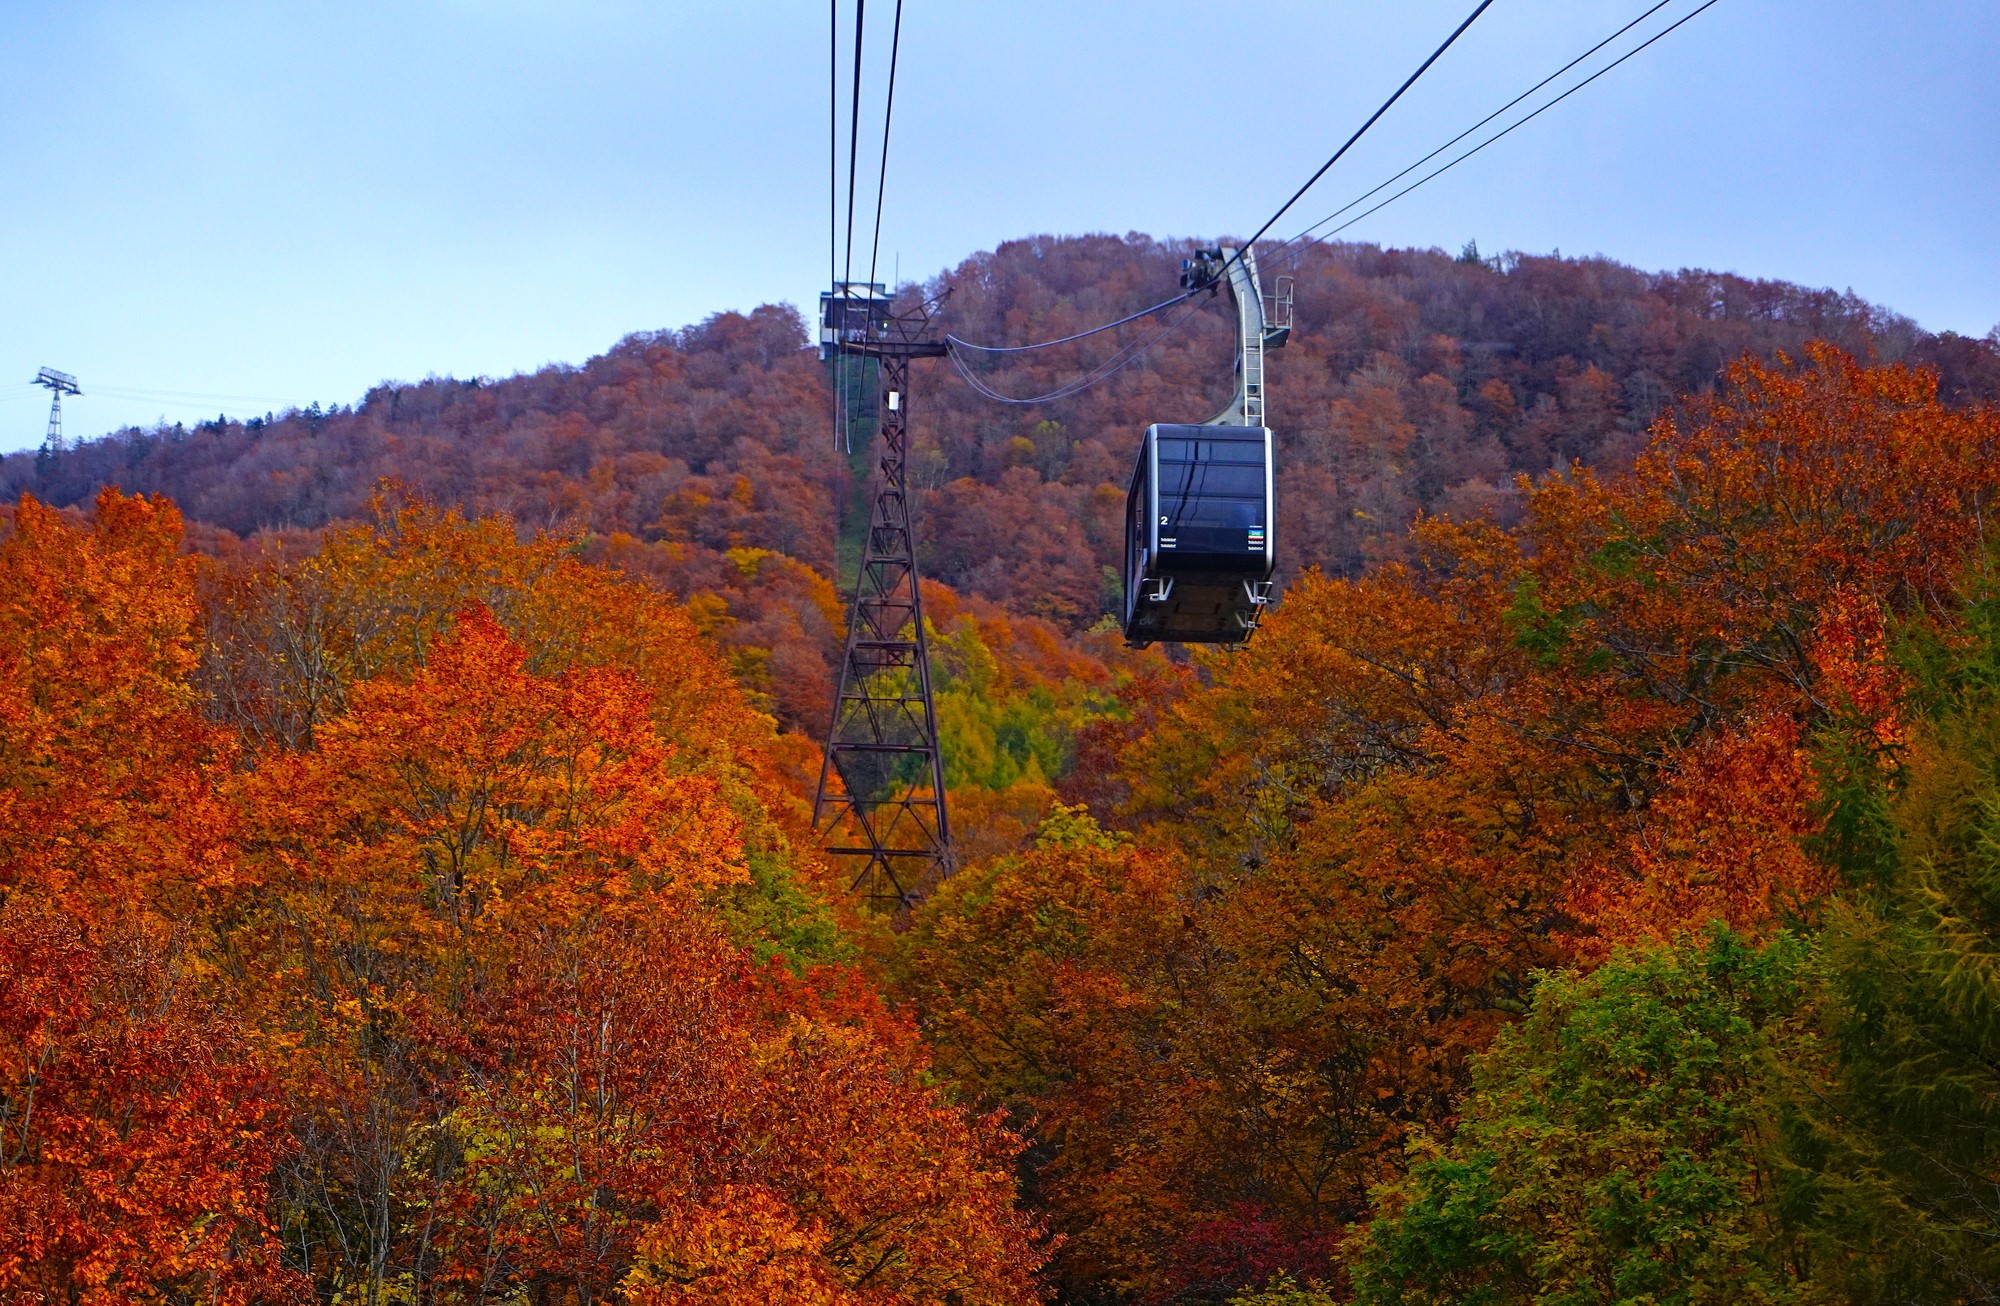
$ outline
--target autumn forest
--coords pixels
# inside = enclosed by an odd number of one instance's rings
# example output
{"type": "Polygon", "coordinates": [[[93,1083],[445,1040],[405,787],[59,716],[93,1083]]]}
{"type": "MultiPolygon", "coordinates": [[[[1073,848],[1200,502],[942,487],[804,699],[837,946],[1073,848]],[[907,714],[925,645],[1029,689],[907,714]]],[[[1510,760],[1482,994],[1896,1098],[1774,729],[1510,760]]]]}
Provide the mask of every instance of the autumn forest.
{"type": "MultiPolygon", "coordinates": [[[[0,462],[0,1300],[86,1306],[165,1303],[1239,1306],[1979,1302],[2000,1300],[2000,535],[2000,339],[1936,334],[1849,293],[1580,258],[1322,244],[1294,263],[1296,332],[1268,366],[1278,457],[1279,600],[1246,649],[1124,648],[1115,622],[1127,476],[1145,424],[1207,418],[1232,383],[1226,298],[1101,385],[1044,404],[992,404],[940,363],[916,366],[910,466],[958,870],[901,917],[856,898],[810,821],[872,462],[834,447],[835,379],[786,305],[630,336],[589,362],[506,378],[383,383],[355,402],[139,429],[0,462]]],[[[901,295],[948,290],[941,327],[982,343],[1060,337],[1165,299],[1192,244],[1133,235],[1011,241],[901,295]]],[[[1152,328],[970,363],[1008,395],[1046,392],[1152,328]]]]}

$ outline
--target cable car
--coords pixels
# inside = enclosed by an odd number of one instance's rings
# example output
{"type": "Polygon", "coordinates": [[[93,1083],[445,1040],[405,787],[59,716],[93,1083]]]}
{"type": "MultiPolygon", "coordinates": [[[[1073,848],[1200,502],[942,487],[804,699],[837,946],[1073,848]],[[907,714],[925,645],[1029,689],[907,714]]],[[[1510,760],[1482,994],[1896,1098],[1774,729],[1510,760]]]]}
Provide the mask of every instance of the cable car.
{"type": "Polygon", "coordinates": [[[1240,644],[1256,629],[1268,601],[1275,562],[1273,523],[1273,439],[1268,427],[1156,424],[1146,430],[1127,500],[1124,625],[1127,641],[1140,646],[1156,641],[1240,644]]]}
{"type": "Polygon", "coordinates": [[[1254,634],[1270,601],[1275,563],[1274,434],[1264,423],[1263,350],[1282,346],[1291,329],[1291,278],[1281,278],[1272,311],[1267,314],[1251,250],[1202,250],[1183,264],[1182,285],[1192,291],[1215,286],[1226,272],[1238,312],[1237,388],[1231,404],[1206,424],[1152,424],[1145,433],[1127,495],[1123,625],[1127,644],[1143,648],[1154,642],[1242,645],[1254,634]]]}

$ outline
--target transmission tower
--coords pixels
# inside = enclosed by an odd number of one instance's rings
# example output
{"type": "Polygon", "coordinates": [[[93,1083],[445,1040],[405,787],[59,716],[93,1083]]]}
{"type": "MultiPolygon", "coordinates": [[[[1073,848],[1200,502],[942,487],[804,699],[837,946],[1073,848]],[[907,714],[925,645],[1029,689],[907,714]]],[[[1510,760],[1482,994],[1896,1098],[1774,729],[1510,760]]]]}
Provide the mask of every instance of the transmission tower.
{"type": "Polygon", "coordinates": [[[862,550],[833,713],[813,810],[823,849],[854,867],[854,891],[898,913],[907,913],[954,867],[906,475],[911,359],[944,356],[947,342],[924,338],[934,302],[906,316],[874,315],[850,328],[845,320],[831,344],[840,352],[879,362],[880,477],[862,550]]]}
{"type": "Polygon", "coordinates": [[[80,397],[82,393],[74,376],[48,367],[42,367],[33,383],[49,389],[52,394],[52,404],[43,453],[51,455],[62,452],[63,446],[61,415],[61,400],[65,394],[80,397]]]}

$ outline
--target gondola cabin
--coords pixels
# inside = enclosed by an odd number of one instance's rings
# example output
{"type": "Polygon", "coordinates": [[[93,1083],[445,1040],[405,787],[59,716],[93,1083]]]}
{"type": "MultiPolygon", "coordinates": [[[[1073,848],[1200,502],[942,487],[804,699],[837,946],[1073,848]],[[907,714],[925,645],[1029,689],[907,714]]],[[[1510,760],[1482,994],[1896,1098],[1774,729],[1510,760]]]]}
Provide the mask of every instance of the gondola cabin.
{"type": "Polygon", "coordinates": [[[1259,625],[1269,598],[1274,567],[1273,438],[1267,427],[1157,424],[1147,429],[1128,493],[1124,571],[1124,630],[1127,642],[1139,648],[1154,642],[1242,644],[1259,625]]]}

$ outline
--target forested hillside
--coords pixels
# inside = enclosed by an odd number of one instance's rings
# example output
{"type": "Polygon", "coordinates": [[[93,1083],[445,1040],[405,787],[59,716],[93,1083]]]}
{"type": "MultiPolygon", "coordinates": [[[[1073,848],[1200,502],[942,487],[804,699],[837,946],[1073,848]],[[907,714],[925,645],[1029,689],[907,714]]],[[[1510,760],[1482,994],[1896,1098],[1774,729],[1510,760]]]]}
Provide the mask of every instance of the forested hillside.
{"type": "MultiPolygon", "coordinates": [[[[121,432],[44,463],[25,453],[0,463],[0,491],[81,506],[104,484],[172,497],[193,521],[244,535],[361,516],[379,479],[390,476],[436,502],[661,546],[646,565],[676,592],[725,594],[747,628],[731,638],[797,663],[826,644],[805,583],[760,573],[754,597],[739,584],[728,550],[768,550],[832,578],[837,516],[853,502],[856,467],[831,448],[828,382],[791,310],[769,306],[681,330],[636,334],[581,367],[555,366],[521,377],[380,385],[350,407],[310,408],[267,419],[121,432]]],[[[1540,475],[1573,459],[1611,469],[1629,462],[1649,421],[1678,395],[1706,393],[1727,361],[1826,340],[1860,358],[1938,367],[1948,401],[2000,396],[2000,350],[1991,342],[1936,336],[1851,296],[1698,271],[1651,275],[1601,259],[1459,256],[1330,244],[1271,261],[1265,276],[1296,275],[1298,332],[1270,361],[1271,420],[1281,439],[1280,519],[1289,576],[1315,563],[1338,575],[1395,553],[1415,511],[1511,513],[1516,473],[1540,475]]],[[[966,593],[1079,630],[1108,610],[1122,496],[1137,436],[1150,421],[1205,419],[1227,398],[1231,353],[1226,296],[1106,383],[1046,406],[1008,407],[981,398],[941,363],[919,365],[914,461],[928,575],[966,593]]],[[[952,289],[938,326],[977,343],[1015,344],[1064,336],[1168,298],[1191,243],[1097,237],[1013,241],[941,275],[928,290],[952,289]]],[[[1144,324],[980,370],[1004,394],[1040,394],[1152,330],[1144,324]]]]}
{"type": "MultiPolygon", "coordinates": [[[[380,385],[350,407],[117,433],[48,459],[20,453],[0,461],[0,494],[31,492],[58,506],[85,506],[103,485],[172,498],[206,541],[208,528],[268,539],[362,517],[385,478],[429,502],[585,534],[584,551],[698,603],[697,620],[732,652],[741,679],[787,729],[821,731],[844,619],[835,557],[840,529],[853,531],[868,460],[834,451],[828,374],[789,307],[768,306],[679,330],[635,334],[596,360],[515,377],[380,385]]],[[[1286,582],[1314,565],[1341,576],[1402,552],[1404,529],[1418,510],[1513,519],[1517,474],[1541,475],[1576,458],[1611,471],[1629,461],[1648,422],[1676,396],[1709,391],[1725,361],[1825,339],[1859,357],[1935,367],[1952,402],[2000,396],[2000,349],[1993,341],[1934,335],[1848,295],[1707,273],[1646,274],[1602,259],[1459,256],[1333,244],[1274,261],[1265,276],[1296,275],[1298,331],[1270,363],[1271,418],[1280,437],[1279,526],[1286,582]]],[[[942,363],[919,364],[912,465],[926,574],[1002,625],[1002,641],[1033,635],[1040,621],[1074,636],[1114,607],[1123,493],[1137,436],[1150,421],[1204,419],[1228,396],[1232,349],[1226,296],[1101,385],[1048,405],[1015,407],[984,400],[942,363]]],[[[982,344],[1060,338],[1167,298],[1191,243],[1100,236],[1011,242],[945,273],[926,289],[951,291],[937,327],[982,344]]],[[[1002,393],[1039,394],[1153,330],[1144,323],[980,371],[1002,393]]],[[[1000,768],[1025,769],[1032,750],[1016,740],[1000,768]]],[[[1114,657],[1106,640],[1091,640],[1088,657],[1114,657]]]]}
{"type": "MultiPolygon", "coordinates": [[[[71,1303],[826,1303],[830,1306],[1237,1306],[1985,1302],[2000,1294],[2000,545],[2000,352],[1840,296],[1699,273],[1650,276],[1605,262],[1338,248],[1310,250],[1298,270],[1299,330],[1271,370],[1284,473],[1285,598],[1247,650],[1132,653],[1101,627],[1125,462],[1145,421],[1208,416],[1228,385],[1226,324],[1213,308],[1105,385],[1043,408],[991,405],[942,369],[922,377],[916,417],[933,654],[960,869],[897,928],[857,903],[815,849],[805,814],[844,616],[834,573],[858,470],[830,447],[828,376],[781,307],[627,340],[590,364],[504,380],[379,387],[353,408],[117,435],[53,458],[10,457],[0,519],[0,1298],[71,1303]]],[[[952,272],[948,329],[984,343],[1063,335],[1171,294],[1181,249],[1135,237],[1015,242],[952,272]]],[[[1039,391],[1118,347],[1100,337],[988,372],[1003,392],[1039,391]]]]}

